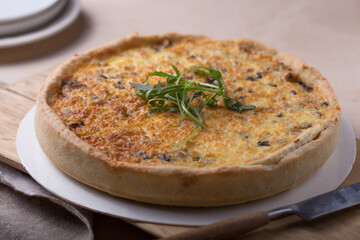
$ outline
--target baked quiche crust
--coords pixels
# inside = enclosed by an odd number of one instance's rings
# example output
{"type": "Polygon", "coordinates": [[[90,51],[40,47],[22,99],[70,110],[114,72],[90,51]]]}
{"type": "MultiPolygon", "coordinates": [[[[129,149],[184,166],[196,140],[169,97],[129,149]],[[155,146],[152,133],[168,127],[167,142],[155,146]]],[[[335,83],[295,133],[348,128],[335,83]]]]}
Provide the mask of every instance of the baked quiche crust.
{"type": "MultiPolygon", "coordinates": [[[[75,56],[55,69],[44,84],[38,98],[35,119],[35,126],[37,138],[44,152],[55,165],[67,174],[83,183],[116,196],[148,203],[175,206],[219,206],[239,203],[254,200],[275,194],[293,187],[311,175],[325,162],[335,148],[340,125],[340,109],[332,89],[326,79],[316,70],[292,55],[280,52],[248,39],[224,40],[213,40],[203,36],[171,34],[140,36],[131,36],[80,55],[75,56]],[[129,59],[139,53],[146,54],[138,59],[146,58],[150,48],[154,50],[154,55],[163,50],[184,43],[191,45],[196,54],[196,44],[212,44],[220,49],[228,44],[237,48],[240,54],[246,54],[245,63],[239,63],[249,74],[236,83],[256,88],[249,89],[243,99],[248,104],[256,105],[257,109],[238,114],[226,109],[221,108],[221,103],[214,109],[205,110],[204,124],[207,116],[216,116],[225,111],[225,124],[218,120],[221,126],[234,125],[227,133],[216,129],[216,123],[209,118],[207,128],[186,144],[175,148],[170,147],[193,130],[189,120],[184,120],[186,132],[166,136],[170,143],[157,143],[156,139],[136,140],[119,145],[119,151],[111,144],[126,138],[133,139],[134,132],[125,131],[133,125],[123,126],[119,134],[106,138],[118,125],[111,125],[111,130],[100,130],[104,123],[92,126],[87,122],[69,122],[70,117],[62,112],[68,105],[77,104],[77,99],[85,96],[81,89],[85,82],[96,83],[98,77],[108,80],[108,76],[101,72],[105,61],[122,54],[129,59]],[[283,138],[272,137],[283,133],[276,132],[276,128],[284,127],[303,115],[294,115],[292,120],[286,118],[286,112],[300,114],[306,110],[294,110],[294,104],[288,104],[281,108],[270,108],[257,99],[266,97],[267,92],[281,100],[282,91],[275,92],[271,89],[288,83],[300,88],[286,93],[298,96],[303,94],[301,100],[308,99],[311,108],[300,125],[289,128],[283,138]],[[271,73],[265,78],[266,72],[261,72],[262,85],[256,85],[258,71],[254,73],[253,65],[247,67],[253,53],[259,55],[263,65],[270,61],[278,62],[279,73],[271,73]],[[236,121],[249,127],[235,134],[243,137],[230,140],[221,138],[224,134],[232,135],[238,128],[236,121]],[[91,138],[90,130],[81,132],[83,125],[96,129],[97,139],[91,138]],[[220,145],[211,145],[217,136],[215,131],[220,131],[219,141],[220,145]],[[283,76],[277,83],[269,82],[277,74],[283,76]],[[285,115],[287,122],[282,125],[275,117],[281,118],[285,115]],[[74,78],[86,75],[81,82],[71,82],[74,78]],[[69,83],[71,88],[73,100],[67,98],[69,83]],[[252,121],[258,124],[248,125],[244,124],[252,121]],[[270,90],[262,91],[265,84],[270,90]],[[186,152],[178,157],[177,152],[186,152]],[[252,98],[254,90],[258,95],[252,98]],[[265,131],[259,132],[262,125],[265,131]],[[257,121],[254,116],[260,116],[257,121]],[[270,116],[275,116],[270,122],[270,116]],[[255,157],[250,159],[252,153],[255,157]],[[271,129],[269,124],[274,124],[271,129]],[[237,153],[242,151],[244,155],[237,153]]],[[[145,127],[150,125],[154,119],[164,120],[172,126],[171,130],[182,127],[174,125],[175,121],[180,122],[180,115],[158,115],[154,113],[145,112],[133,119],[129,116],[119,121],[129,121],[134,125],[149,121],[145,127]]],[[[114,89],[114,94],[123,91],[115,100],[132,99],[136,109],[146,106],[146,102],[134,93],[126,98],[122,95],[136,92],[130,86],[114,89]]],[[[172,51],[165,63],[176,64],[177,56],[183,57],[184,53],[178,49],[172,51]],[[175,51],[175,59],[171,56],[175,51]]],[[[102,100],[98,88],[89,86],[83,91],[96,91],[96,104],[102,100]]],[[[229,85],[236,80],[228,78],[236,73],[224,74],[224,81],[229,85]]],[[[157,124],[154,129],[165,135],[169,129],[162,129],[157,124]]],[[[240,88],[236,85],[236,89],[229,87],[232,95],[240,98],[236,90],[240,88]]],[[[123,72],[125,63],[120,61],[117,66],[123,72]]],[[[236,59],[229,59],[236,66],[236,59]]],[[[113,98],[100,104],[108,104],[113,98]]],[[[307,107],[305,103],[300,103],[300,107],[307,107]]],[[[139,76],[137,82],[145,80],[139,76]]],[[[109,97],[104,89],[105,98],[109,97]]],[[[97,114],[93,112],[92,116],[96,118],[97,114]]],[[[216,61],[217,55],[212,57],[216,61]]],[[[149,74],[148,70],[142,74],[149,74]]]]}

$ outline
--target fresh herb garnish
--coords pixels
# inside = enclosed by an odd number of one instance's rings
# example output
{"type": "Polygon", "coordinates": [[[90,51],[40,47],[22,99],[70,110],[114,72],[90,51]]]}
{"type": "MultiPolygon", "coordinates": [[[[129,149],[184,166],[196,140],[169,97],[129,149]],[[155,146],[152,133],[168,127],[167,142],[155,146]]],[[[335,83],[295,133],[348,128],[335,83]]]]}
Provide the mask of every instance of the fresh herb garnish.
{"type": "Polygon", "coordinates": [[[152,76],[167,77],[166,87],[162,87],[160,80],[155,88],[148,83],[144,84],[133,83],[129,83],[135,88],[138,95],[148,100],[147,105],[151,111],[166,112],[180,112],[182,122],[187,117],[196,123],[194,132],[184,140],[171,146],[177,146],[186,142],[195,136],[201,128],[205,128],[202,117],[200,113],[204,106],[213,106],[217,101],[216,97],[219,95],[222,97],[224,105],[231,109],[240,113],[242,110],[255,109],[256,107],[252,105],[247,105],[243,106],[240,102],[225,95],[225,84],[220,71],[204,66],[195,66],[188,69],[181,74],[175,65],[171,65],[176,74],[174,75],[159,71],[154,72],[149,74],[143,82],[144,83],[152,76]],[[191,71],[207,77],[211,79],[211,83],[200,82],[184,78],[184,75],[191,71]],[[193,103],[194,96],[200,95],[201,94],[202,98],[195,107],[193,103]]]}

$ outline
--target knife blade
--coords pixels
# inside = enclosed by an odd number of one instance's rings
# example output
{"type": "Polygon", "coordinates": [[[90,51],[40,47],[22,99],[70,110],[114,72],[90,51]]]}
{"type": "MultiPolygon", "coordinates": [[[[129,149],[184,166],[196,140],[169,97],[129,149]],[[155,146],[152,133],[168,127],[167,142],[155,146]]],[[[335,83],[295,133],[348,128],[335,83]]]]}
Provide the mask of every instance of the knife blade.
{"type": "Polygon", "coordinates": [[[228,219],[223,221],[208,225],[184,232],[168,238],[162,238],[169,240],[188,240],[223,239],[230,238],[250,231],[265,225],[271,221],[295,214],[307,220],[311,220],[329,214],[360,204],[360,182],[335,190],[319,195],[301,202],[265,212],[266,211],[252,213],[228,219]]]}
{"type": "Polygon", "coordinates": [[[322,194],[298,203],[269,211],[268,214],[271,220],[287,216],[288,215],[295,214],[307,220],[311,220],[325,215],[331,213],[354,206],[360,203],[360,183],[356,183],[346,187],[322,194]]]}

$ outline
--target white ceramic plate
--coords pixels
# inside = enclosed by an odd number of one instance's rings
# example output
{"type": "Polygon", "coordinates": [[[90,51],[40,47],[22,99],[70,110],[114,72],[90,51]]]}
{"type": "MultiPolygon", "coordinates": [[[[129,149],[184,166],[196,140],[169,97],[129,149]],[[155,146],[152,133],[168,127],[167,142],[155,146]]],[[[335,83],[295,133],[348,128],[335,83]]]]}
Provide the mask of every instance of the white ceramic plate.
{"type": "Polygon", "coordinates": [[[6,37],[0,37],[0,48],[5,48],[17,46],[26,44],[34,42],[51,36],[62,30],[68,26],[76,19],[80,12],[80,4],[79,0],[68,0],[66,5],[60,15],[50,22],[49,24],[42,27],[31,32],[24,33],[24,34],[6,37]]]}
{"type": "Polygon", "coordinates": [[[32,30],[36,28],[47,23],[56,17],[63,9],[67,2],[67,0],[13,0],[9,1],[0,1],[0,36],[8,36],[21,33],[32,30]]]}
{"type": "Polygon", "coordinates": [[[34,124],[34,118],[35,106],[27,114],[22,121],[18,130],[16,142],[17,146],[17,150],[22,163],[31,176],[42,186],[61,198],[79,206],[98,212],[113,216],[140,221],[157,223],[192,226],[208,224],[243,214],[256,211],[265,211],[295,203],[320,194],[333,190],[340,185],[349,173],[355,160],[356,152],[356,143],[354,134],[350,124],[346,118],[342,116],[341,130],[337,146],[334,152],[324,165],[317,172],[304,182],[294,188],[271,197],[242,204],[223,207],[203,208],[165,207],[141,203],[112,196],[87,186],[73,179],[65,174],[52,164],[43,152],[39,144],[35,135],[34,124]]]}

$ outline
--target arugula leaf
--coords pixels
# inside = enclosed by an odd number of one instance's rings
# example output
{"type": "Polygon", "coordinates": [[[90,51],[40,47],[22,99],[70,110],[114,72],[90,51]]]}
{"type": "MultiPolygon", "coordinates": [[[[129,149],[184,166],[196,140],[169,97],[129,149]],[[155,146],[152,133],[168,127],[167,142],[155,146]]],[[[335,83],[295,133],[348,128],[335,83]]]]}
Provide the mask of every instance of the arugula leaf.
{"type": "Polygon", "coordinates": [[[249,110],[257,108],[252,105],[247,105],[243,106],[240,102],[225,95],[225,84],[220,71],[214,69],[209,67],[201,66],[195,66],[188,69],[181,73],[175,65],[170,65],[176,74],[176,75],[158,71],[149,74],[143,82],[144,83],[152,76],[167,77],[166,86],[162,88],[160,80],[155,88],[148,83],[145,84],[130,83],[135,89],[138,95],[148,100],[147,105],[151,111],[166,112],[180,112],[182,121],[187,117],[196,123],[194,132],[184,140],[171,146],[178,146],[185,143],[195,136],[199,132],[201,128],[205,128],[201,114],[201,110],[206,106],[214,106],[217,102],[216,96],[221,96],[226,107],[239,113],[244,110],[249,110]],[[204,83],[184,78],[185,74],[191,71],[210,78],[213,82],[209,83],[204,83]],[[196,107],[193,107],[193,101],[196,93],[201,93],[202,98],[196,107]],[[210,96],[204,92],[211,92],[210,96]]]}
{"type": "Polygon", "coordinates": [[[148,84],[142,84],[134,83],[130,82],[131,85],[137,89],[135,90],[140,92],[143,91],[148,91],[154,89],[151,85],[147,83],[148,84]]]}

